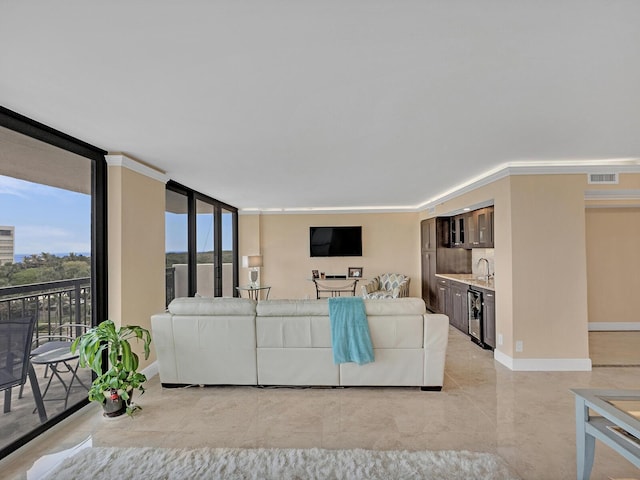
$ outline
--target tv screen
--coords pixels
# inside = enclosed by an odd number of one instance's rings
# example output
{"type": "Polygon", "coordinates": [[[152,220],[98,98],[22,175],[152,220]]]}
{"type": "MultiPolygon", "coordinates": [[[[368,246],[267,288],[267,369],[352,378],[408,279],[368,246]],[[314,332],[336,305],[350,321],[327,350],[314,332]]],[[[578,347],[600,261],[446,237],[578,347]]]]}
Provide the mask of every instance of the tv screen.
{"type": "Polygon", "coordinates": [[[362,226],[335,226],[333,227],[310,227],[310,257],[316,257],[349,256],[362,256],[362,226]]]}

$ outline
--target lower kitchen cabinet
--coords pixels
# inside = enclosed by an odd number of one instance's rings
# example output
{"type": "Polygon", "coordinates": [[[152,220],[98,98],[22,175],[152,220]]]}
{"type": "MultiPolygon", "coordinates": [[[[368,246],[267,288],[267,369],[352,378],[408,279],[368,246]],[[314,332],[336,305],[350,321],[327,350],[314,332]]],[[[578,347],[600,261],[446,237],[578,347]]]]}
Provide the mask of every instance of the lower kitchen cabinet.
{"type": "Polygon", "coordinates": [[[451,281],[450,284],[450,303],[451,307],[448,314],[450,318],[450,324],[466,334],[470,333],[469,332],[467,298],[468,285],[462,283],[451,281]]]}
{"type": "MultiPolygon", "coordinates": [[[[445,279],[439,278],[437,280],[437,312],[446,314],[446,315],[450,316],[450,294],[449,281],[445,279]]],[[[450,321],[451,324],[451,318],[450,321]]]]}

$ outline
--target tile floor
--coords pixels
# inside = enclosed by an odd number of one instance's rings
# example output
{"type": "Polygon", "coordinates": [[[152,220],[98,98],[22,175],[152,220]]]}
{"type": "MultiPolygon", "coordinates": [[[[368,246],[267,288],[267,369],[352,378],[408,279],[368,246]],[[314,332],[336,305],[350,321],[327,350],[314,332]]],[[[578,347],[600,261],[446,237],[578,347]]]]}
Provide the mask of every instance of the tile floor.
{"type": "MultiPolygon", "coordinates": [[[[175,389],[161,389],[158,377],[151,379],[147,392],[139,401],[145,408],[135,419],[103,420],[98,406],[91,405],[0,463],[3,478],[26,478],[26,472],[40,456],[69,448],[91,437],[93,446],[224,447],[306,447],[428,450],[455,449],[498,453],[523,479],[575,479],[574,400],[569,388],[640,388],[640,367],[617,367],[595,368],[590,372],[513,372],[493,361],[491,352],[478,349],[467,337],[452,329],[447,357],[445,386],[442,392],[422,392],[416,388],[264,389],[249,387],[218,387],[175,389]]],[[[604,445],[597,443],[592,479],[640,478],[640,471],[604,445]]]]}

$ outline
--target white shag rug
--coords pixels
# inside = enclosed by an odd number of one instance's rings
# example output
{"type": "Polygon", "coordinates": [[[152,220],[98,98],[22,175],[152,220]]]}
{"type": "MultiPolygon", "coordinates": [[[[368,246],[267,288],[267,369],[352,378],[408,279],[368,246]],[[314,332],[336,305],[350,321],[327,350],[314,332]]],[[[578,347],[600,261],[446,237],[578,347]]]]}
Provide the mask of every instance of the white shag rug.
{"type": "Polygon", "coordinates": [[[98,447],[84,449],[72,457],[68,458],[45,478],[49,480],[58,479],[70,480],[74,479],[111,480],[115,478],[130,478],[175,480],[190,479],[379,479],[459,479],[506,480],[517,479],[500,457],[491,454],[462,451],[378,451],[359,449],[350,450],[300,449],[249,449],[227,448],[176,449],[156,448],[116,448],[98,447]]]}

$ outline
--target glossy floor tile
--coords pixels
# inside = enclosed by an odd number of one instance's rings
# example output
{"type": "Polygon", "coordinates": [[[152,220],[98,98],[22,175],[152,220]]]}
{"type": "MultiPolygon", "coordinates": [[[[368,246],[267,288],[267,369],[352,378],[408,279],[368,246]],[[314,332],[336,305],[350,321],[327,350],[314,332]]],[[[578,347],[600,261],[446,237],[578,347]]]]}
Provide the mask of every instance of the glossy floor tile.
{"type": "MultiPolygon", "coordinates": [[[[640,389],[640,367],[595,368],[590,372],[513,372],[494,361],[491,352],[480,349],[459,332],[451,328],[443,392],[422,392],[416,388],[299,388],[214,387],[175,389],[162,389],[157,377],[150,380],[146,394],[138,400],[144,408],[135,418],[103,419],[99,407],[92,405],[0,463],[3,478],[26,478],[26,472],[40,456],[69,448],[89,438],[93,446],[217,447],[348,448],[430,450],[466,450],[497,453],[524,479],[570,479],[576,477],[574,403],[570,388],[640,389]]],[[[597,443],[592,479],[640,478],[638,469],[604,445],[597,443]]]]}
{"type": "Polygon", "coordinates": [[[640,366],[640,331],[595,331],[589,333],[589,351],[592,364],[598,366],[622,366],[627,365],[640,366]]]}

